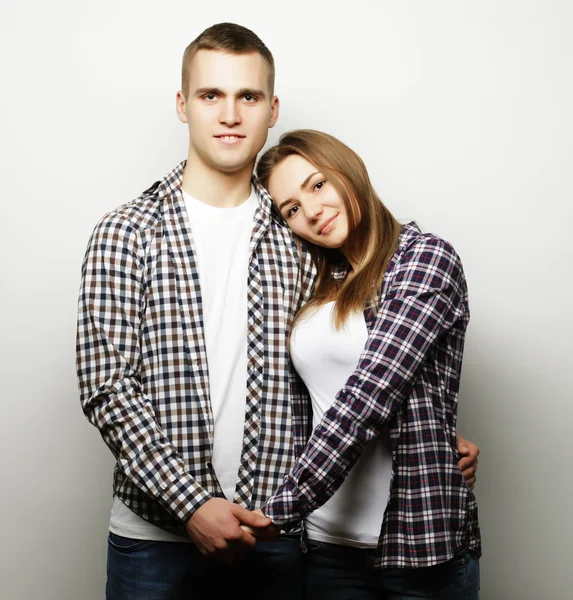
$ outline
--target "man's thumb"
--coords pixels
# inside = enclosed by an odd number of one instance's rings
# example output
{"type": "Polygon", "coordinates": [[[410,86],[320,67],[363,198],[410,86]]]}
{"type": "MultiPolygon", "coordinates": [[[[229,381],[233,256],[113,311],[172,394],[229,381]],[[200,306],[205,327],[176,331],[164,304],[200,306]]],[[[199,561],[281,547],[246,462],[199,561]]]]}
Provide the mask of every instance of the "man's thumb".
{"type": "Polygon", "coordinates": [[[263,514],[250,511],[238,505],[235,505],[234,512],[235,516],[242,524],[249,525],[255,527],[265,527],[271,524],[271,520],[263,515],[263,514]]]}

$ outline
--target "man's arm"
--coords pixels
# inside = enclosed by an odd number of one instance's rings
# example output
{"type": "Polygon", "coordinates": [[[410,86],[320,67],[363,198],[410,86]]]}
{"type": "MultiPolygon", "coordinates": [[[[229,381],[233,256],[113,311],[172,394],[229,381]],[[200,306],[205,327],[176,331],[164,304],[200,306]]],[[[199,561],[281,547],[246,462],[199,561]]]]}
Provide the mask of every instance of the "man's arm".
{"type": "Polygon", "coordinates": [[[236,514],[243,514],[242,519],[257,526],[261,520],[236,510],[242,508],[224,500],[214,499],[193,479],[180,455],[157,422],[152,404],[141,386],[140,369],[142,360],[141,329],[145,308],[143,269],[145,260],[138,232],[118,216],[113,215],[105,218],[98,224],[90,240],[83,264],[79,304],[77,342],[77,370],[82,408],[87,418],[98,430],[116,458],[122,470],[139,488],[162,504],[172,515],[186,525],[189,535],[203,553],[216,555],[221,552],[223,560],[227,559],[228,544],[250,546],[255,542],[240,529],[236,514]]]}

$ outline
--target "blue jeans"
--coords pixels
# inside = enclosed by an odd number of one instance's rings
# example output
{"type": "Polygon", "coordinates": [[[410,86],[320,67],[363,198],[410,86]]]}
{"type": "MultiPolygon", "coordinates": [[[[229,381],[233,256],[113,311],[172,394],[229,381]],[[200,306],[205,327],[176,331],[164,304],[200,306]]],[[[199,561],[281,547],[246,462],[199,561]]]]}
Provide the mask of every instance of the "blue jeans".
{"type": "Polygon", "coordinates": [[[242,561],[230,566],[205,557],[191,543],[145,541],[122,537],[110,532],[108,539],[107,575],[106,600],[226,600],[230,599],[277,600],[302,600],[304,591],[304,564],[298,535],[285,535],[273,542],[259,542],[254,550],[248,552],[242,561]]]}
{"type": "Polygon", "coordinates": [[[477,555],[469,550],[459,550],[452,560],[435,566],[417,569],[403,568],[373,569],[374,551],[369,550],[319,542],[309,541],[308,546],[306,574],[306,599],[311,600],[413,600],[421,598],[447,600],[479,600],[479,564],[477,555]]]}

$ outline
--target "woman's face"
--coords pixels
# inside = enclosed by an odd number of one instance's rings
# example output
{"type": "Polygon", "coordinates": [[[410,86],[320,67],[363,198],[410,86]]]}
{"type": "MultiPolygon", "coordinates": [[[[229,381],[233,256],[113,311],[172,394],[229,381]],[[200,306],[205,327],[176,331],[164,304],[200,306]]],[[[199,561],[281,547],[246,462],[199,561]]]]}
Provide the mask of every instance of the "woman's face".
{"type": "Polygon", "coordinates": [[[342,248],[348,239],[349,229],[347,212],[343,200],[336,189],[314,165],[298,155],[290,155],[277,165],[271,173],[268,184],[269,191],[282,216],[295,234],[316,245],[328,248],[342,248]]]}

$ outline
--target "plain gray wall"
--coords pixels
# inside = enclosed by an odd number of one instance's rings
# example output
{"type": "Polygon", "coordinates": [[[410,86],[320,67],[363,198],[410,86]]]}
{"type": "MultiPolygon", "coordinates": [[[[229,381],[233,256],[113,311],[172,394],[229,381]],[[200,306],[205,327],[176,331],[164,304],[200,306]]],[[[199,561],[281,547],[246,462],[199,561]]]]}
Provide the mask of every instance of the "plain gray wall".
{"type": "Polygon", "coordinates": [[[81,261],[90,232],[103,213],[133,198],[186,155],[186,128],[176,120],[174,108],[182,50],[201,30],[215,22],[229,20],[250,26],[275,53],[282,116],[269,141],[288,128],[311,127],[336,134],[362,155],[381,196],[399,218],[413,218],[452,242],[465,262],[473,314],[468,334],[459,429],[482,446],[477,492],[483,533],[482,598],[486,600],[565,600],[573,597],[571,504],[572,340],[571,227],[573,187],[573,8],[570,2],[551,0],[320,2],[236,2],[198,3],[178,1],[4,2],[0,5],[0,167],[2,171],[1,253],[2,485],[1,596],[3,600],[97,600],[103,598],[106,532],[111,496],[112,457],[79,411],[74,364],[76,302],[81,261]]]}

